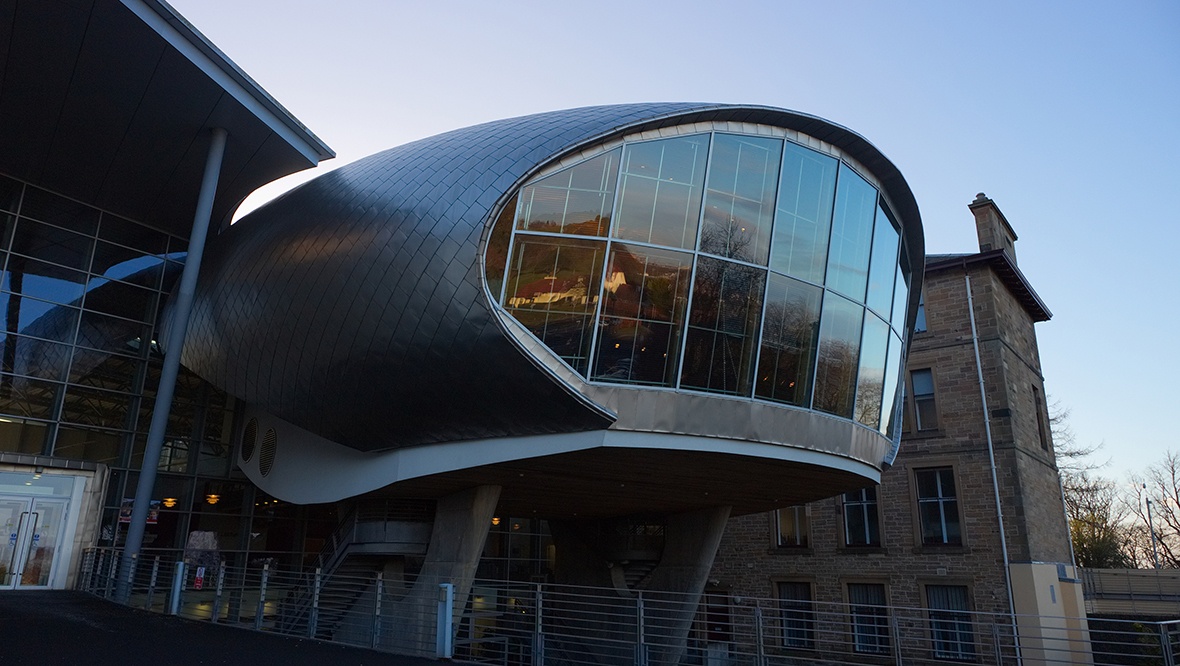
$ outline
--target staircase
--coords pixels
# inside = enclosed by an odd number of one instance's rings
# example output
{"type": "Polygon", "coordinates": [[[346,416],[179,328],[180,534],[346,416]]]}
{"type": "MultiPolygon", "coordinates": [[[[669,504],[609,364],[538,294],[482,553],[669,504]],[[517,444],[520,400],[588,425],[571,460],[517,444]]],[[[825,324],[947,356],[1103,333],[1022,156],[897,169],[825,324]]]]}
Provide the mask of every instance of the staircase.
{"type": "MultiPolygon", "coordinates": [[[[309,622],[315,607],[315,638],[333,639],[351,613],[365,605],[371,606],[374,600],[376,577],[391,565],[404,561],[405,556],[425,556],[433,525],[433,502],[370,500],[355,504],[328,540],[318,559],[319,587],[318,604],[314,604],[314,578],[299,592],[290,596],[280,611],[278,626],[281,631],[309,635],[309,622]]],[[[396,567],[398,580],[385,580],[386,589],[401,587],[401,567],[396,567]]]]}

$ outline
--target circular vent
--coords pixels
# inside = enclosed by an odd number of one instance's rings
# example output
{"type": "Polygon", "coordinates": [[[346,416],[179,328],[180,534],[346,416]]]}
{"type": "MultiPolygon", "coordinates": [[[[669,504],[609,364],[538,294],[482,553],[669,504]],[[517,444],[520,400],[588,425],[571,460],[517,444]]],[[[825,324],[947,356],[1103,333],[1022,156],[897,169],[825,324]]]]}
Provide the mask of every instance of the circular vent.
{"type": "Polygon", "coordinates": [[[249,462],[253,456],[256,445],[258,425],[257,420],[253,418],[249,420],[244,429],[241,444],[240,455],[243,462],[249,462]]]}
{"type": "Polygon", "coordinates": [[[267,476],[271,470],[275,457],[277,445],[277,435],[273,429],[268,429],[262,438],[259,455],[259,471],[263,476],[267,476]]]}

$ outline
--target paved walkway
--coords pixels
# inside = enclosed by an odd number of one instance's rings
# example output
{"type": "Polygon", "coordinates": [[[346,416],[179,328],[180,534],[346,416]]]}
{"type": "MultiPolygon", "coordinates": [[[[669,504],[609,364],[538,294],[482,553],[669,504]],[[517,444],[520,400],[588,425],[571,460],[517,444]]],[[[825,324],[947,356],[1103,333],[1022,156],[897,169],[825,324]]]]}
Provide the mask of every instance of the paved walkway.
{"type": "Polygon", "coordinates": [[[202,664],[233,664],[297,666],[326,664],[333,666],[439,666],[436,661],[277,635],[177,618],[124,607],[83,593],[66,591],[0,591],[0,664],[104,664],[168,666],[182,666],[202,664]]]}

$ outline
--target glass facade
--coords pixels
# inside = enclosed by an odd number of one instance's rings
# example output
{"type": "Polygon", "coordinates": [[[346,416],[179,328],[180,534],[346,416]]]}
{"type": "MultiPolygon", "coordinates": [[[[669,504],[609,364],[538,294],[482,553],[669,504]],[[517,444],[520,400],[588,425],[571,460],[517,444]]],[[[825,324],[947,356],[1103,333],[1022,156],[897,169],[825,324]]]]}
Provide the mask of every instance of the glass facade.
{"type": "MultiPolygon", "coordinates": [[[[188,241],[0,175],[0,313],[5,327],[0,342],[0,451],[45,455],[107,464],[112,471],[100,532],[100,546],[123,545],[163,360],[155,342],[162,308],[182,269],[188,241]]],[[[326,525],[302,517],[315,509],[295,507],[261,495],[231,464],[234,401],[182,367],[168,424],[145,540],[145,552],[183,549],[192,531],[214,532],[223,555],[231,559],[261,550],[301,551],[317,530],[328,533],[336,523],[334,514],[326,525]]]]}
{"type": "Polygon", "coordinates": [[[484,261],[489,288],[498,305],[587,380],[741,396],[817,410],[855,421],[894,439],[900,367],[910,278],[898,224],[877,188],[845,161],[782,138],[704,131],[660,139],[631,141],[525,184],[509,201],[490,234],[484,261]]]}

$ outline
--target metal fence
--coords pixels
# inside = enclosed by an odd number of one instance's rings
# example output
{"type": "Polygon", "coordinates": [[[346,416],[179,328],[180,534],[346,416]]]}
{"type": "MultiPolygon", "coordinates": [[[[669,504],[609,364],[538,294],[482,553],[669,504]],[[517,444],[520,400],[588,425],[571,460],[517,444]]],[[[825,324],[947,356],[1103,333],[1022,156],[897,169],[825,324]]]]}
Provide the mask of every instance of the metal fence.
{"type": "MultiPolygon", "coordinates": [[[[1156,622],[1010,615],[850,604],[829,604],[706,594],[701,597],[652,591],[632,592],[551,584],[476,580],[467,594],[447,582],[389,571],[368,576],[286,572],[272,569],[264,560],[241,568],[147,556],[137,563],[130,581],[129,605],[206,621],[380,649],[392,652],[506,666],[634,664],[638,666],[779,666],[814,664],[934,664],[961,663],[1032,666],[1064,664],[1180,666],[1180,621],[1156,622]]],[[[119,552],[105,549],[87,551],[79,581],[82,590],[114,599],[119,552]]]]}

